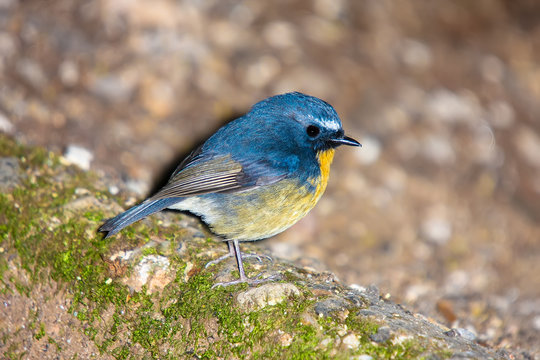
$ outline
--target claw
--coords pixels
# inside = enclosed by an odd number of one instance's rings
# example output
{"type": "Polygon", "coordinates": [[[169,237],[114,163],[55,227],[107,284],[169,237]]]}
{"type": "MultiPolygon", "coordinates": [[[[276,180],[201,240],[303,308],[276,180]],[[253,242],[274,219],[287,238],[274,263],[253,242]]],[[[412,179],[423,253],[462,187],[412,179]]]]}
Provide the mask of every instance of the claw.
{"type": "MultiPolygon", "coordinates": [[[[242,259],[255,258],[258,262],[262,264],[263,262],[262,258],[264,258],[270,262],[271,263],[273,263],[273,258],[267,255],[260,255],[253,253],[240,253],[242,259]]],[[[233,247],[229,245],[229,253],[209,262],[205,265],[205,269],[213,265],[215,265],[229,258],[230,257],[235,257],[234,249],[233,247]]]]}
{"type": "Polygon", "coordinates": [[[215,265],[228,258],[231,257],[231,254],[227,254],[222,256],[217,259],[210,261],[205,265],[205,268],[207,268],[213,265],[215,265]]]}
{"type": "Polygon", "coordinates": [[[269,262],[273,263],[273,259],[270,256],[266,255],[260,255],[253,253],[247,254],[243,253],[242,255],[241,253],[242,259],[253,258],[255,258],[259,263],[263,263],[263,262],[262,258],[266,258],[269,262]]]}
{"type": "Polygon", "coordinates": [[[269,281],[272,281],[278,278],[275,274],[264,279],[256,279],[261,276],[261,274],[257,275],[257,278],[253,279],[247,278],[244,271],[243,262],[243,258],[254,257],[262,264],[262,257],[267,258],[270,262],[274,262],[272,258],[266,255],[260,256],[256,254],[243,254],[240,252],[238,239],[228,241],[229,250],[229,254],[224,255],[217,259],[209,262],[205,266],[205,268],[218,263],[230,257],[236,257],[239,273],[239,279],[234,281],[217,283],[212,286],[213,289],[218,286],[222,286],[224,287],[228,286],[242,283],[246,283],[250,285],[254,285],[269,281]]]}
{"type": "Polygon", "coordinates": [[[214,284],[211,288],[212,289],[216,288],[217,287],[225,287],[239,284],[244,283],[246,283],[251,286],[252,285],[256,285],[267,282],[271,281],[275,281],[281,279],[281,277],[279,274],[275,274],[265,278],[261,279],[258,278],[262,276],[262,273],[260,273],[255,277],[257,278],[248,278],[235,280],[228,282],[222,282],[214,284]]]}

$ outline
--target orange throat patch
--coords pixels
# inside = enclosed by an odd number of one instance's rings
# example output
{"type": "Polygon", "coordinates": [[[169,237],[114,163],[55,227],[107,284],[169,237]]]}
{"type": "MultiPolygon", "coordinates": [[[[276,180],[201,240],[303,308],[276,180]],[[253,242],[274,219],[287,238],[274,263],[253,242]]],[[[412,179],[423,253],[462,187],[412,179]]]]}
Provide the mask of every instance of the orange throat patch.
{"type": "Polygon", "coordinates": [[[317,158],[319,163],[320,171],[320,178],[317,184],[316,188],[315,199],[318,199],[324,192],[326,188],[328,182],[330,170],[330,166],[333,160],[335,149],[328,149],[330,150],[321,151],[317,153],[317,158]]]}

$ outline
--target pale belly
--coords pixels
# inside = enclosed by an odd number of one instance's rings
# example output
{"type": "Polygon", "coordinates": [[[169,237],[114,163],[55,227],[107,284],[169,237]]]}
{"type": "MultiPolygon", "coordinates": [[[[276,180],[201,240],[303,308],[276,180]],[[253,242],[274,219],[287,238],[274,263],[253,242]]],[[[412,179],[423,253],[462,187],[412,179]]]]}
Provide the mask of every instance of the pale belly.
{"type": "Polygon", "coordinates": [[[324,191],[326,182],[315,187],[311,186],[298,187],[293,180],[284,180],[277,183],[254,189],[236,193],[210,194],[199,196],[189,197],[171,207],[178,210],[186,210],[202,217],[203,221],[209,225],[213,232],[228,239],[234,239],[242,241],[247,241],[263,239],[278,234],[294,224],[308,213],[315,205],[324,191]]]}

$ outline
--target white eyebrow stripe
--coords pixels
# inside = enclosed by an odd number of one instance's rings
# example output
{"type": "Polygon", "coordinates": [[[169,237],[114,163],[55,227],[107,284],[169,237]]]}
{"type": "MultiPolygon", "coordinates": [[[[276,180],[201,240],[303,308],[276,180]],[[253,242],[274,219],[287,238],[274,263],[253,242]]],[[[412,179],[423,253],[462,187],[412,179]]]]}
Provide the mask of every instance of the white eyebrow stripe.
{"type": "Polygon", "coordinates": [[[340,124],[334,121],[329,121],[319,120],[321,124],[322,124],[326,127],[333,130],[340,130],[341,128],[340,124]]]}

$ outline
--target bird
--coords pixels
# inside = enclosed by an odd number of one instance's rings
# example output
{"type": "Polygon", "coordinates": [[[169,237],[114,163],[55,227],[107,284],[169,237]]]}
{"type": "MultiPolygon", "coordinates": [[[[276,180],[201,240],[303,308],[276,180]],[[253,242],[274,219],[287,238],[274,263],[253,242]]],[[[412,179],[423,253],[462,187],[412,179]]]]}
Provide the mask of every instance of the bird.
{"type": "Polygon", "coordinates": [[[342,145],[361,146],[359,142],[345,135],[340,118],[332,106],[319,98],[298,92],[291,92],[270,97],[257,103],[244,115],[224,125],[184,159],[172,174],[165,186],[147,199],[105,222],[98,231],[106,233],[105,238],[112,236],[127,226],[152,214],[165,209],[179,210],[194,214],[207,224],[210,230],[228,243],[229,254],[209,263],[215,263],[230,257],[236,258],[239,275],[238,280],[215,284],[225,286],[241,283],[256,284],[268,280],[246,277],[242,259],[251,255],[241,253],[239,243],[264,239],[282,232],[304,217],[316,204],[327,187],[330,169],[336,148],[342,145]]]}

